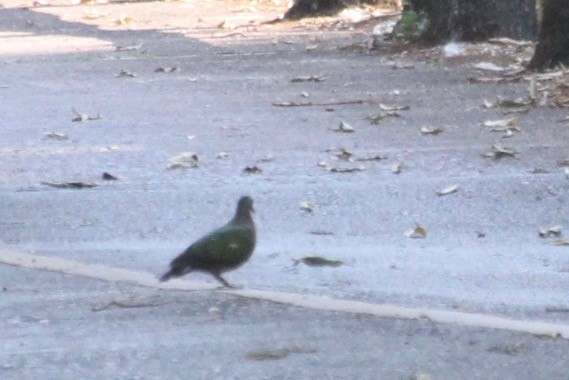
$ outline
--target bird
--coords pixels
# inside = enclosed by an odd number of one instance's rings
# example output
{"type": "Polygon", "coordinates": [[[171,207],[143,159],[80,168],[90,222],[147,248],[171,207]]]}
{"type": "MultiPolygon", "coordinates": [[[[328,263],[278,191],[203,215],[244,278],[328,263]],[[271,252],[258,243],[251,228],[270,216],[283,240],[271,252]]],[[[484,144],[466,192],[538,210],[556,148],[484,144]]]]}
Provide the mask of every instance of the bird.
{"type": "Polygon", "coordinates": [[[248,196],[243,196],[239,199],[235,215],[227,224],[207,234],[192,244],[182,253],[171,261],[169,270],[160,277],[160,282],[164,282],[174,278],[183,276],[194,271],[208,272],[225,287],[235,288],[220,275],[224,272],[234,270],[249,260],[254,250],[256,243],[256,228],[251,213],[254,212],[252,198],[248,196]]]}

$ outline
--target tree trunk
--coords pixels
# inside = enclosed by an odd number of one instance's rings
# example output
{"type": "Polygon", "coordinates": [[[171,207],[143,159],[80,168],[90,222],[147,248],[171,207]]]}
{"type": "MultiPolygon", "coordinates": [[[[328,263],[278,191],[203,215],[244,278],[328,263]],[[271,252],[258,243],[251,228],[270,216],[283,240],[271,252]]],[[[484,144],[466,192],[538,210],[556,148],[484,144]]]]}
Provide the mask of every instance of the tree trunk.
{"type": "Polygon", "coordinates": [[[499,36],[521,39],[533,39],[537,36],[536,0],[410,0],[412,11],[425,13],[429,21],[428,27],[422,35],[422,39],[428,43],[441,43],[449,40],[466,41],[480,41],[499,36]]]}
{"type": "Polygon", "coordinates": [[[542,17],[538,44],[528,67],[529,69],[538,70],[543,70],[547,68],[551,68],[560,63],[569,64],[569,0],[544,0],[542,7],[542,17]]]}

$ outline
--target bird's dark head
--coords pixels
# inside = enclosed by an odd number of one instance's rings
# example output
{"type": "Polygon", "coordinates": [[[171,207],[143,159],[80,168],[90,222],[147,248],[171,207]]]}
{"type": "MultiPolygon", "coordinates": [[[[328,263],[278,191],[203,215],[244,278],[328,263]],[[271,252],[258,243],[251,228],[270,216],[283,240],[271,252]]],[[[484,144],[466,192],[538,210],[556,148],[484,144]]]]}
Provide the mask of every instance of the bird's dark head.
{"type": "Polygon", "coordinates": [[[253,203],[253,201],[251,197],[247,196],[244,196],[239,199],[237,209],[237,215],[248,215],[252,212],[254,212],[253,203]]]}

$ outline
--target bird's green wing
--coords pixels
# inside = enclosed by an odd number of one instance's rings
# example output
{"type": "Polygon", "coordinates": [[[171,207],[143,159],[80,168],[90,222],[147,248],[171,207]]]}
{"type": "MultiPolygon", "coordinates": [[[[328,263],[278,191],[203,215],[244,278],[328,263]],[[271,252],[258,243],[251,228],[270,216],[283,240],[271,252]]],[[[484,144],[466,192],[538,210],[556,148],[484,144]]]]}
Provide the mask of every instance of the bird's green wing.
{"type": "Polygon", "coordinates": [[[197,241],[188,248],[184,254],[191,263],[192,266],[197,269],[230,269],[238,266],[248,260],[251,255],[255,245],[255,232],[249,228],[236,226],[225,226],[210,233],[197,241]]]}

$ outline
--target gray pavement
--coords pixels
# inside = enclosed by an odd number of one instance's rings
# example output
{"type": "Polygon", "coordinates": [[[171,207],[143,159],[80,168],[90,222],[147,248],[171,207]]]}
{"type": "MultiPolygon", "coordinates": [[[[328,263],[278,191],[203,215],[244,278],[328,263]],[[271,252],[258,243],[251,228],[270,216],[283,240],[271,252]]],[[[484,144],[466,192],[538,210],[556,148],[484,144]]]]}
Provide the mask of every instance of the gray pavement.
{"type": "MultiPolygon", "coordinates": [[[[567,115],[563,110],[537,108],[518,118],[521,131],[508,140],[480,126],[483,121],[503,117],[498,109],[482,109],[483,98],[524,96],[527,84],[469,84],[466,78],[476,73],[465,64],[429,64],[419,55],[403,56],[384,51],[339,48],[368,43],[369,30],[320,30],[315,22],[257,26],[283,9],[261,2],[252,13],[244,2],[181,2],[38,7],[22,10],[15,1],[0,9],[0,111],[2,118],[0,185],[0,242],[2,248],[156,273],[162,272],[171,258],[195,238],[224,222],[232,213],[237,197],[248,192],[255,199],[260,242],[251,262],[226,278],[246,288],[317,294],[371,302],[496,314],[514,318],[568,323],[569,250],[536,236],[540,228],[569,224],[568,181],[556,161],[569,158],[569,127],[556,121],[567,115]],[[378,103],[410,105],[403,115],[372,126],[364,117],[377,111],[378,103]],[[309,268],[292,262],[310,253],[344,260],[341,268],[309,268]],[[170,158],[186,150],[199,155],[199,169],[166,170],[170,158]],[[479,155],[497,141],[520,152],[516,159],[490,160],[479,155]],[[334,158],[330,148],[346,147],[358,158],[386,156],[385,160],[347,163],[334,158]],[[41,181],[97,181],[93,189],[69,190],[47,187],[41,181]],[[329,103],[347,100],[364,103],[332,106],[274,107],[273,102],[329,103]],[[429,230],[427,239],[408,239],[402,234],[417,222],[429,230]],[[71,108],[90,115],[100,113],[103,119],[74,124],[71,108]],[[317,165],[323,161],[334,167],[349,168],[365,165],[364,172],[332,173],[317,165]],[[292,77],[325,75],[324,82],[291,83],[292,77]],[[442,126],[446,130],[435,137],[419,133],[422,126],[442,126]],[[439,198],[436,192],[452,184],[461,185],[458,193],[439,198]],[[342,119],[357,130],[349,134],[332,132],[342,119]],[[114,25],[113,20],[126,13],[136,21],[124,26],[114,25]],[[43,138],[46,132],[66,133],[70,139],[58,141],[43,138]],[[415,63],[414,69],[392,69],[392,60],[415,63]],[[247,175],[241,171],[248,165],[259,165],[263,173],[247,175]],[[224,20],[242,26],[227,31],[216,26],[224,20]],[[315,203],[312,214],[299,210],[302,201],[315,203]],[[118,175],[120,181],[101,181],[103,171],[118,175]],[[115,46],[144,45],[135,51],[115,51],[115,46]],[[178,67],[173,73],[155,73],[156,67],[178,67]],[[397,176],[390,169],[394,161],[404,164],[397,176]],[[121,69],[134,73],[137,77],[116,78],[121,69]],[[108,15],[94,20],[84,18],[95,11],[108,15]],[[531,174],[537,167],[547,172],[531,174]]],[[[419,371],[450,380],[462,372],[473,378],[567,378],[566,341],[542,339],[525,334],[307,310],[216,293],[158,291],[64,275],[0,266],[2,346],[0,369],[13,378],[109,377],[144,378],[174,377],[267,378],[376,378],[408,378],[419,371]],[[168,301],[152,307],[91,311],[92,303],[134,296],[168,301]],[[249,352],[280,349],[298,351],[278,360],[257,361],[246,358],[249,352]]],[[[213,282],[209,277],[197,273],[192,279],[213,282]]]]}

